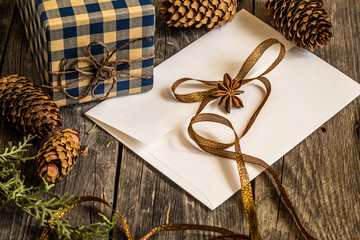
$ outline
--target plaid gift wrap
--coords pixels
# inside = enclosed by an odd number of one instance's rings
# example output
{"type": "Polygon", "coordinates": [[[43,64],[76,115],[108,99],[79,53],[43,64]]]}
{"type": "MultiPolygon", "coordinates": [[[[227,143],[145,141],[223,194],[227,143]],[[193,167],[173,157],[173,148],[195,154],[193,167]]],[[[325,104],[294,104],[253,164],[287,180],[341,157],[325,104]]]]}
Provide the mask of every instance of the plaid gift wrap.
{"type": "MultiPolygon", "coordinates": [[[[25,28],[26,34],[30,42],[30,47],[44,84],[53,87],[59,86],[58,76],[48,73],[60,71],[60,63],[64,58],[68,60],[67,70],[72,69],[71,64],[89,55],[87,48],[90,43],[96,41],[104,43],[111,51],[132,40],[143,37],[149,36],[153,41],[137,41],[116,52],[111,60],[123,59],[130,60],[145,58],[154,54],[154,9],[151,0],[17,0],[18,5],[25,28]]],[[[131,67],[126,73],[132,77],[117,77],[114,89],[110,92],[109,97],[145,92],[151,89],[153,84],[153,58],[148,60],[132,62],[131,67]],[[140,76],[149,76],[144,79],[140,76]]],[[[67,96],[58,88],[54,88],[51,94],[59,106],[91,101],[96,99],[90,94],[79,100],[73,99],[67,96]]],[[[81,81],[66,89],[71,96],[78,97],[83,95],[89,87],[89,81],[81,81]]],[[[110,79],[99,83],[94,92],[95,97],[103,97],[111,88],[113,81],[110,79]]],[[[107,51],[100,45],[93,45],[90,49],[91,54],[101,63],[107,51]]],[[[61,81],[61,85],[67,85],[79,80],[81,73],[66,73],[61,81]]],[[[114,70],[120,70],[127,66],[120,65],[114,70]]],[[[84,65],[80,67],[89,67],[84,65]]]]}

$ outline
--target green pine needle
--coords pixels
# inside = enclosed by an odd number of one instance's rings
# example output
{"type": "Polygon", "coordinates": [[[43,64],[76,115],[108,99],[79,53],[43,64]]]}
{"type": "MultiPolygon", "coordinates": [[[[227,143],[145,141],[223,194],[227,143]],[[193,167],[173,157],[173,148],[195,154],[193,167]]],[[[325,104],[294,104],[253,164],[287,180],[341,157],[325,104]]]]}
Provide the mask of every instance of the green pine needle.
{"type": "Polygon", "coordinates": [[[12,202],[24,211],[38,220],[42,227],[49,226],[49,224],[58,223],[54,226],[60,239],[72,239],[72,236],[76,235],[83,239],[88,239],[96,237],[106,237],[106,234],[112,230],[116,222],[114,217],[110,221],[106,216],[99,214],[105,221],[95,223],[85,226],[75,227],[71,226],[66,218],[60,218],[55,215],[60,207],[65,207],[75,203],[79,196],[69,195],[65,194],[61,195],[54,194],[49,191],[55,184],[49,184],[43,179],[42,183],[38,186],[26,186],[24,182],[25,178],[17,168],[19,164],[36,158],[36,156],[32,157],[22,157],[21,153],[26,152],[28,147],[32,145],[28,143],[35,137],[29,136],[24,138],[22,142],[15,146],[10,142],[5,150],[0,155],[0,194],[5,198],[1,199],[0,210],[12,202]]]}
{"type": "Polygon", "coordinates": [[[92,127],[87,133],[89,135],[94,131],[97,125],[98,124],[94,124],[92,127]]]}
{"type": "Polygon", "coordinates": [[[111,141],[107,143],[106,148],[109,148],[112,143],[112,141],[111,141]]]}

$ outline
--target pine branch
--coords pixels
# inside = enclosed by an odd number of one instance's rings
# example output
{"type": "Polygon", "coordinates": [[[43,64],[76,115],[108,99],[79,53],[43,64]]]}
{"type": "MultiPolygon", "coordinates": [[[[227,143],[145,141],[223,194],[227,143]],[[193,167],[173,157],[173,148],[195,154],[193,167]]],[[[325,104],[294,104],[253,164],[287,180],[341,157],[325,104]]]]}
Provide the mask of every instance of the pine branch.
{"type": "Polygon", "coordinates": [[[24,137],[23,142],[19,142],[18,145],[19,146],[13,146],[12,142],[10,142],[8,143],[9,147],[5,149],[3,153],[1,155],[0,153],[0,158],[6,161],[6,159],[12,159],[23,162],[32,159],[36,158],[35,157],[27,158],[23,158],[18,155],[18,154],[22,152],[27,152],[26,147],[29,147],[33,145],[29,144],[30,141],[36,137],[34,136],[28,135],[30,136],[24,137]]]}
{"type": "Polygon", "coordinates": [[[14,147],[10,141],[9,146],[0,155],[0,193],[4,198],[1,203],[0,210],[11,202],[39,221],[42,227],[50,226],[54,226],[60,238],[65,239],[72,239],[72,235],[76,235],[83,239],[88,239],[96,237],[106,237],[106,234],[112,230],[116,222],[114,218],[110,220],[105,215],[99,214],[104,220],[104,222],[98,222],[86,226],[74,227],[70,225],[67,219],[63,218],[59,212],[59,208],[63,208],[63,211],[66,211],[68,207],[75,204],[80,197],[66,194],[60,195],[54,194],[49,191],[55,184],[49,184],[43,179],[42,183],[38,186],[25,186],[25,177],[21,175],[21,171],[17,169],[17,165],[26,161],[35,159],[37,157],[22,157],[21,154],[27,151],[27,147],[31,146],[30,141],[35,137],[29,136],[24,138],[23,142],[14,147]]]}

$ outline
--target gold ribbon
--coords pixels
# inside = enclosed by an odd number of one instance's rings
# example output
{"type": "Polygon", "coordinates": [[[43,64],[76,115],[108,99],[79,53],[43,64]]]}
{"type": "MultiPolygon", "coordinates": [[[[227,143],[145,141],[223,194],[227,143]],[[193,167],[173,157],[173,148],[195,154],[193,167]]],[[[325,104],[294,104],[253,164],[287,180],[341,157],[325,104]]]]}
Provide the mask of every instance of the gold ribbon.
{"type": "MultiPolygon", "coordinates": [[[[288,197],[285,190],[281,184],[281,182],[275,171],[265,162],[260,159],[241,153],[240,140],[249,130],[255,121],[262,108],[268,99],[271,91],[271,85],[269,80],[264,76],[275,68],[281,62],[285,55],[285,46],[279,41],[275,39],[268,39],[260,44],[251,54],[244,63],[232,83],[226,83],[228,74],[225,74],[224,81],[207,81],[188,78],[180,79],[173,84],[172,90],[176,98],[180,101],[186,103],[201,102],[200,106],[197,112],[190,122],[188,129],[188,133],[192,140],[204,151],[217,156],[236,160],[239,175],[241,183],[241,188],[244,207],[249,226],[250,236],[252,240],[258,240],[262,239],[257,218],[250,180],[246,169],[245,162],[255,164],[264,168],[270,175],[273,179],[283,201],[291,213],[299,229],[305,238],[309,240],[315,239],[305,229],[302,225],[300,220],[296,213],[295,209],[288,197]],[[215,93],[224,91],[224,85],[230,85],[229,96],[234,98],[235,92],[231,87],[243,85],[258,79],[265,87],[266,93],[262,102],[251,117],[244,131],[239,137],[229,120],[219,115],[210,113],[201,113],[207,104],[221,95],[215,93]],[[233,131],[235,139],[233,143],[222,143],[209,139],[203,137],[196,133],[193,127],[194,124],[201,122],[211,122],[221,124],[227,126],[233,131]],[[247,74],[261,57],[266,50],[275,44],[279,44],[280,48],[279,55],[271,65],[261,74],[258,77],[246,79],[247,74]],[[218,86],[207,91],[197,92],[186,94],[176,94],[177,87],[183,83],[192,80],[211,86],[218,86]],[[235,152],[226,150],[235,145],[235,152]]],[[[237,94],[242,94],[239,90],[237,94]]]]}
{"type": "MultiPolygon", "coordinates": [[[[268,98],[271,91],[271,85],[269,80],[263,76],[271,71],[281,62],[285,55],[285,47],[281,42],[275,39],[268,39],[260,44],[251,54],[244,63],[239,72],[233,81],[228,82],[228,74],[225,74],[224,81],[208,81],[185,78],[177,80],[171,87],[175,97],[180,101],[186,103],[201,102],[198,110],[191,120],[188,129],[188,133],[192,140],[204,151],[214,155],[235,160],[236,161],[241,184],[241,188],[244,207],[248,223],[250,235],[237,234],[227,229],[206,225],[175,223],[162,225],[152,230],[140,240],[145,240],[155,234],[160,232],[173,231],[196,230],[208,231],[220,234],[219,236],[210,238],[207,240],[227,239],[260,240],[262,239],[259,228],[251,184],[245,164],[245,162],[257,165],[263,167],[272,179],[285,205],[292,215],[294,220],[305,239],[310,240],[316,240],[306,230],[303,226],[276,172],[265,162],[255,157],[247,155],[241,152],[240,140],[250,129],[268,98]],[[259,80],[265,87],[266,93],[262,102],[251,117],[244,131],[239,137],[230,121],[224,117],[211,113],[201,113],[208,103],[222,96],[225,96],[225,101],[243,92],[236,89],[240,86],[255,80],[259,80]],[[194,130],[193,125],[202,122],[211,122],[221,124],[230,128],[234,134],[234,143],[223,143],[202,137],[194,130]],[[247,79],[245,77],[267,49],[276,44],[280,44],[280,49],[279,54],[275,61],[258,77],[247,79]],[[203,91],[186,94],[176,94],[177,87],[183,83],[191,80],[199,82],[209,86],[215,87],[207,91],[203,91]],[[226,150],[235,145],[235,151],[226,150]],[[223,89],[228,89],[228,93],[223,89]]],[[[135,240],[130,231],[124,217],[115,210],[105,201],[97,197],[90,196],[86,197],[82,197],[73,205],[58,210],[61,217],[68,212],[74,207],[84,202],[93,201],[102,203],[111,209],[121,220],[126,235],[129,240],[135,240]]],[[[43,231],[40,240],[47,240],[54,226],[50,226],[43,231]]]]}
{"type": "Polygon", "coordinates": [[[148,57],[140,58],[131,60],[121,59],[114,61],[110,61],[114,54],[115,54],[120,50],[135,42],[143,40],[152,41],[150,37],[143,37],[128,42],[120,46],[111,52],[107,46],[102,42],[96,41],[90,43],[87,48],[88,58],[79,59],[73,63],[74,70],[64,70],[69,60],[62,59],[60,63],[60,71],[56,72],[50,72],[50,74],[59,76],[58,81],[58,86],[49,86],[43,85],[43,87],[53,89],[59,89],[67,96],[72,99],[78,100],[83,99],[88,96],[90,92],[92,97],[98,100],[105,100],[114,89],[117,81],[116,80],[117,77],[140,78],[148,79],[152,76],[143,76],[124,74],[122,73],[132,68],[131,67],[131,63],[138,62],[154,58],[155,54],[148,57]],[[78,97],[73,96],[65,90],[84,81],[88,81],[88,87],[84,94],[78,97]],[[91,54],[91,46],[100,44],[106,51],[105,57],[101,63],[91,54]],[[96,89],[103,81],[112,80],[112,85],[107,93],[102,97],[98,97],[94,94],[96,89]],[[85,76],[71,83],[63,85],[62,80],[63,75],[70,73],[79,73],[85,76]],[[85,63],[90,65],[92,67],[80,68],[79,63],[85,63]],[[116,66],[124,65],[124,68],[120,70],[115,70],[116,66]]]}
{"type": "MultiPolygon", "coordinates": [[[[222,239],[245,240],[251,240],[247,235],[237,234],[231,231],[224,228],[217,227],[206,225],[194,224],[173,223],[169,224],[165,224],[157,227],[153,229],[147,234],[139,240],[147,240],[152,236],[160,232],[171,231],[199,230],[204,231],[212,232],[221,234],[222,235],[214,237],[207,239],[210,240],[222,239]]],[[[124,217],[119,213],[111,207],[109,203],[102,199],[94,196],[83,196],[76,200],[74,204],[59,208],[58,212],[56,214],[57,217],[63,217],[66,213],[70,212],[74,208],[82,203],[89,202],[98,202],[103,204],[109,208],[119,217],[128,240],[136,240],[131,233],[128,225],[124,217]]],[[[54,225],[50,225],[44,229],[39,239],[40,240],[48,240],[52,234],[52,230],[56,227],[54,225]]],[[[51,221],[48,222],[51,223],[51,221]]]]}

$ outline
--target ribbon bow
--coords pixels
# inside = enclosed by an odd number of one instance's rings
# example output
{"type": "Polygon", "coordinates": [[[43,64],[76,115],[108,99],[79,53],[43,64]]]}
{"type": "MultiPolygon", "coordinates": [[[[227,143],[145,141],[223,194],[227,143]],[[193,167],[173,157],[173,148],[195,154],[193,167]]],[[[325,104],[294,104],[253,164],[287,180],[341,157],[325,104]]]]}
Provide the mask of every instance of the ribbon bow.
{"type": "MultiPolygon", "coordinates": [[[[268,79],[264,76],[276,67],[285,56],[285,48],[283,44],[275,39],[268,39],[260,44],[251,54],[244,63],[236,77],[233,79],[226,73],[223,81],[208,81],[185,78],[177,80],[171,87],[175,97],[180,101],[186,103],[201,102],[200,106],[197,112],[190,122],[188,129],[189,136],[200,148],[209,153],[222,157],[236,160],[242,188],[241,188],[244,207],[249,226],[250,236],[235,233],[227,229],[212,226],[197,224],[171,223],[162,225],[153,229],[139,240],[146,240],[155,234],[160,232],[173,231],[196,230],[206,231],[221,234],[217,236],[209,238],[209,240],[221,239],[246,240],[262,240],[257,219],[251,184],[245,164],[245,162],[255,164],[264,168],[270,175],[274,181],[277,188],[284,203],[292,215],[296,224],[306,240],[316,240],[305,229],[296,213],[294,206],[289,199],[285,190],[281,183],[280,179],[274,170],[265,162],[260,159],[242,153],[240,146],[240,139],[246,134],[253,124],[269,96],[271,91],[271,85],[268,79]],[[252,116],[243,133],[239,136],[229,120],[219,115],[210,113],[200,113],[208,103],[221,97],[220,104],[225,103],[226,112],[230,112],[232,106],[240,107],[244,106],[240,98],[237,96],[244,92],[239,90],[241,86],[255,80],[259,80],[265,87],[266,93],[262,102],[252,116]],[[200,122],[212,122],[222,124],[228,127],[233,131],[235,139],[233,143],[222,143],[202,137],[194,130],[193,125],[200,122]],[[245,78],[247,74],[268,48],[276,44],[280,44],[280,51],[278,56],[268,69],[257,77],[248,79],[245,78]],[[192,80],[197,81],[209,86],[215,87],[207,91],[203,91],[186,94],[178,94],[175,92],[178,86],[185,82],[192,80]],[[226,150],[235,145],[235,151],[226,150]]],[[[62,216],[73,208],[82,203],[91,201],[103,203],[112,210],[120,219],[126,234],[128,240],[135,240],[134,236],[130,233],[129,227],[124,218],[105,201],[99,198],[92,196],[80,197],[75,205],[68,206],[59,212],[62,216]]],[[[54,226],[51,225],[43,231],[40,240],[47,240],[54,226]]]]}
{"type": "Polygon", "coordinates": [[[275,39],[268,39],[260,44],[250,55],[243,64],[236,77],[233,80],[226,72],[223,81],[207,81],[188,78],[183,78],[178,80],[173,84],[172,89],[175,97],[180,101],[186,103],[201,102],[198,110],[195,115],[191,120],[188,129],[188,133],[191,139],[204,151],[214,155],[235,160],[237,164],[238,171],[241,183],[241,188],[244,207],[248,223],[251,239],[256,240],[262,239],[257,218],[251,184],[245,164],[246,162],[258,165],[266,169],[275,182],[283,201],[290,211],[295,221],[304,237],[309,240],[314,238],[306,231],[298,217],[293,206],[286,193],[277,174],[267,163],[262,160],[242,153],[240,145],[240,140],[250,129],[267,100],[271,91],[271,85],[269,80],[264,76],[275,68],[281,62],[285,55],[285,46],[279,41],[275,39]],[[237,134],[231,122],[226,118],[216,114],[208,113],[201,113],[208,103],[218,98],[221,98],[219,104],[225,103],[225,108],[228,114],[233,106],[240,107],[244,107],[244,104],[238,96],[244,92],[239,90],[241,86],[253,81],[258,80],[264,85],[266,92],[265,96],[263,100],[251,117],[244,131],[241,135],[237,134]],[[234,143],[223,143],[202,137],[194,130],[193,125],[200,122],[211,122],[221,124],[227,126],[234,132],[234,143]],[[266,50],[275,44],[279,44],[280,48],[279,55],[271,65],[261,74],[254,78],[245,78],[249,72],[266,50]],[[209,86],[215,87],[207,91],[203,91],[186,94],[177,94],[176,90],[178,86],[187,81],[196,81],[209,86]],[[235,145],[235,151],[226,150],[235,145]]]}
{"type": "Polygon", "coordinates": [[[131,60],[121,59],[114,61],[110,61],[114,54],[120,50],[133,43],[142,40],[153,41],[148,37],[143,37],[128,42],[120,46],[111,52],[107,46],[102,42],[96,41],[90,43],[87,48],[88,58],[79,59],[73,63],[74,67],[74,70],[69,70],[65,71],[65,67],[69,61],[63,58],[60,63],[60,70],[57,72],[49,72],[53,75],[59,75],[58,82],[59,86],[48,86],[44,85],[43,87],[53,89],[59,89],[71,99],[79,100],[87,97],[90,92],[92,97],[98,100],[102,100],[106,99],[116,86],[116,77],[129,77],[150,79],[152,76],[143,76],[124,74],[122,73],[132,68],[130,63],[142,61],[154,58],[155,54],[148,57],[140,58],[131,60]],[[73,96],[68,93],[66,89],[84,81],[88,81],[88,87],[84,94],[78,97],[73,96]],[[108,92],[102,97],[96,97],[95,92],[96,88],[103,82],[108,80],[112,80],[112,85],[108,92]],[[102,62],[100,62],[91,54],[91,45],[100,45],[105,49],[106,53],[102,62]],[[68,73],[79,73],[85,76],[71,83],[63,85],[62,82],[62,76],[68,73]],[[92,67],[80,68],[79,63],[87,63],[92,67]],[[115,69],[119,66],[124,66],[120,71],[115,69]]]}

